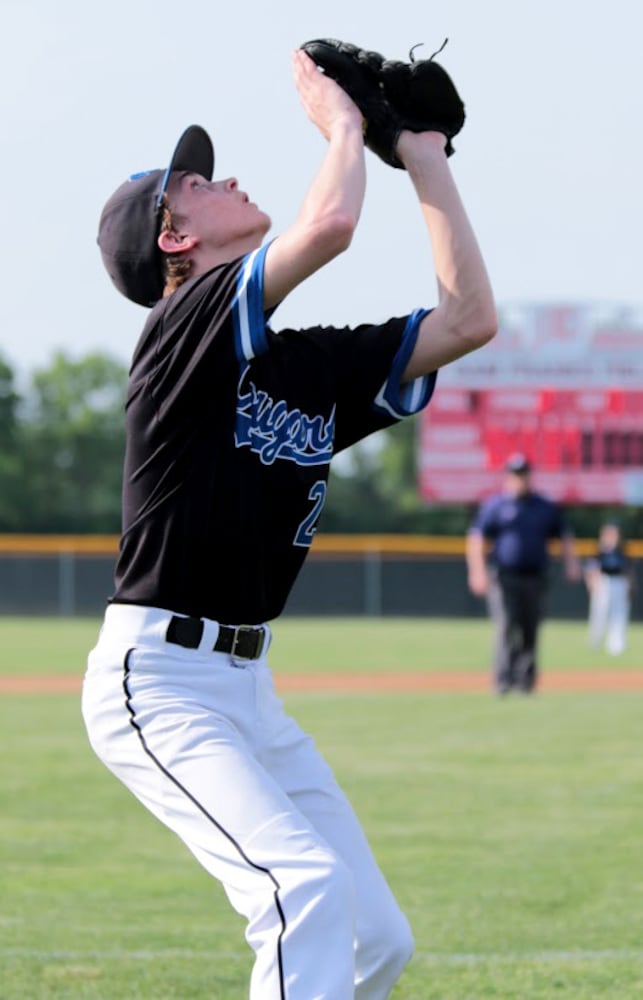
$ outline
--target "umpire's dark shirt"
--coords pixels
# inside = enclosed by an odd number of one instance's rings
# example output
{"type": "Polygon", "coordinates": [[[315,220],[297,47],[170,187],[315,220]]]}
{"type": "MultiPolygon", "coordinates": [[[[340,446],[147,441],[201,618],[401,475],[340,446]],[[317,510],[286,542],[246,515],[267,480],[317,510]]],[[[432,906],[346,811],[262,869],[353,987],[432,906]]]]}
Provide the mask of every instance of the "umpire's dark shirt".
{"type": "Polygon", "coordinates": [[[469,530],[469,534],[479,534],[493,543],[489,559],[498,569],[518,573],[544,573],[548,563],[548,539],[559,538],[569,533],[562,510],[558,504],[539,494],[531,492],[521,496],[501,493],[491,497],[482,504],[469,530]]]}

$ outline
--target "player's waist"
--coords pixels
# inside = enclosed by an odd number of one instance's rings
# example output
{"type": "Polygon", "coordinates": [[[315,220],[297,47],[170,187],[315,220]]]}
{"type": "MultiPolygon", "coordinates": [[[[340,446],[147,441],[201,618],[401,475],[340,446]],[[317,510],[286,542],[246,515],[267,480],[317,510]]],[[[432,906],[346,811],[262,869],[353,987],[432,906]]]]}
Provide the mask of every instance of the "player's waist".
{"type": "Polygon", "coordinates": [[[108,605],[105,615],[105,627],[137,644],[173,646],[196,651],[200,654],[222,653],[241,660],[256,660],[266,655],[272,635],[269,625],[224,624],[210,619],[177,614],[170,610],[146,606],[113,602],[108,605]]]}
{"type": "Polygon", "coordinates": [[[546,565],[505,565],[495,564],[496,573],[500,576],[535,577],[541,577],[545,575],[547,571],[546,565]]]}

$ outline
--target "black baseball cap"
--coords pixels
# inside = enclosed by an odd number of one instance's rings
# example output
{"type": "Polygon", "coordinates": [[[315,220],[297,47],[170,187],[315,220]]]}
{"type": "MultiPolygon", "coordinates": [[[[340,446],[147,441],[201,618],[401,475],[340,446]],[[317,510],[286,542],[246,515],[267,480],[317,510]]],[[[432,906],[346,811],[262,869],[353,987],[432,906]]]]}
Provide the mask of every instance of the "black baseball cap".
{"type": "Polygon", "coordinates": [[[505,464],[505,470],[510,473],[517,475],[524,475],[529,473],[532,467],[531,464],[525,455],[521,453],[513,453],[507,460],[505,464]]]}
{"type": "Polygon", "coordinates": [[[105,267],[116,288],[130,300],[144,306],[153,306],[163,295],[162,253],[157,245],[161,216],[162,199],[172,171],[187,171],[197,173],[211,180],[214,167],[214,149],[210,138],[203,128],[192,124],[181,135],[167,167],[134,174],[118,188],[105,204],[100,219],[97,240],[105,267]]]}

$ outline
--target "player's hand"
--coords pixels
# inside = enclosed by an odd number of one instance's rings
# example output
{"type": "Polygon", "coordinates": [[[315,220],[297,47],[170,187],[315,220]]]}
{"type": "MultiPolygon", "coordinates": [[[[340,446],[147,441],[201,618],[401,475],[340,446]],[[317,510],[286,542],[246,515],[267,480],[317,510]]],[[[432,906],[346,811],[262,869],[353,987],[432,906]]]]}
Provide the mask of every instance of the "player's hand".
{"type": "Polygon", "coordinates": [[[362,129],[363,117],[357,106],[340,86],[328,76],[321,72],[311,58],[300,49],[293,53],[292,59],[294,80],[304,109],[310,119],[328,140],[336,128],[347,126],[362,129]]]}
{"type": "Polygon", "coordinates": [[[486,570],[479,571],[470,571],[468,577],[469,588],[474,595],[482,597],[486,595],[488,588],[488,576],[486,570]]]}

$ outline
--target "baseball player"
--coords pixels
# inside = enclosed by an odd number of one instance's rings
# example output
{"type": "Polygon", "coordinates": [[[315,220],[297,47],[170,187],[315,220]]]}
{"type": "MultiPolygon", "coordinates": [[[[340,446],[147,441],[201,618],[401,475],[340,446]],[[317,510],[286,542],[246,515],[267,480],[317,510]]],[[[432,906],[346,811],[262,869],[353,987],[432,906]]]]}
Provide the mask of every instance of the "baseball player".
{"type": "Polygon", "coordinates": [[[602,525],[599,535],[597,553],[586,563],[584,575],[589,595],[589,644],[597,648],[604,640],[606,652],[614,656],[623,654],[627,643],[627,631],[630,614],[630,601],[634,578],[632,563],[626,553],[622,542],[620,525],[611,521],[602,525]]]}
{"type": "MultiPolygon", "coordinates": [[[[359,218],[366,186],[362,115],[344,90],[299,50],[293,56],[294,77],[302,105],[327,142],[322,162],[293,224],[274,240],[265,242],[271,220],[231,178],[211,180],[215,154],[205,130],[191,125],[180,139],[167,168],[133,176],[112,195],[100,216],[99,243],[105,265],[116,287],[130,299],[152,307],[132,359],[127,399],[122,533],[113,593],[96,646],[90,653],[83,691],[83,714],[92,747],[104,763],[158,819],[177,834],[207,871],[220,880],[233,907],[244,916],[254,960],[250,989],[251,1000],[384,1000],[413,952],[411,930],[374,858],[355,814],[311,739],[282,708],[267,660],[271,638],[270,621],[279,615],[311,543],[325,498],[332,454],[427,404],[440,367],[491,339],[497,327],[493,299],[480,252],[451,175],[442,133],[402,131],[396,146],[416,192],[432,245],[440,302],[377,325],[273,331],[269,321],[280,302],[300,283],[348,248],[359,218]]],[[[395,235],[396,257],[404,251],[404,230],[395,235]]]]}

